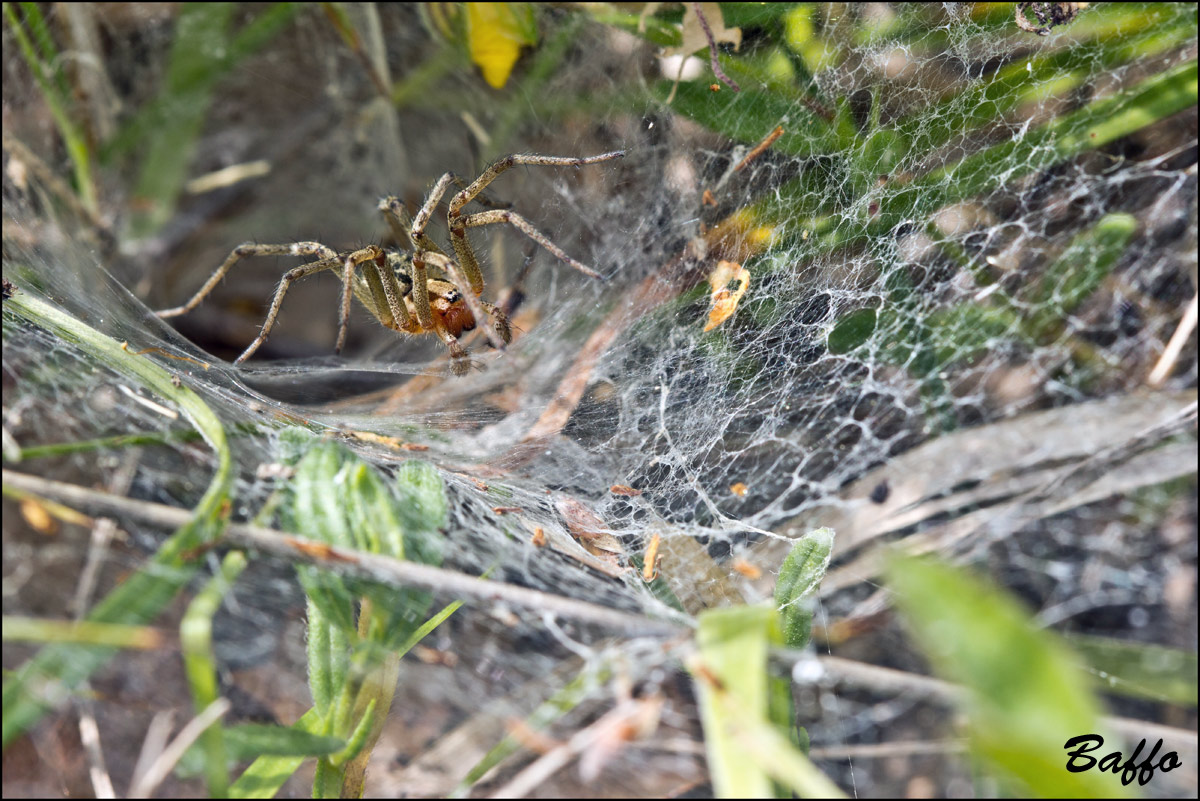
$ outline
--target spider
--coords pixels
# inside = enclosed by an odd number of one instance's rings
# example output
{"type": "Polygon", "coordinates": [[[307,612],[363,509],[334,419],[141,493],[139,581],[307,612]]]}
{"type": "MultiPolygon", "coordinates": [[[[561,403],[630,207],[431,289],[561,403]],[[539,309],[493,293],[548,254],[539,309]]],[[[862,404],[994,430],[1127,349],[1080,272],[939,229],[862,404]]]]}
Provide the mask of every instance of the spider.
{"type": "Polygon", "coordinates": [[[511,325],[503,310],[481,299],[485,285],[482,273],[466,234],[468,228],[505,223],[512,225],[561,261],[589,277],[599,279],[599,273],[572,258],[519,215],[502,208],[463,215],[463,207],[475,199],[503,172],[516,165],[555,166],[582,166],[624,157],[624,150],[582,158],[513,154],[497,160],[469,185],[452,173],[443,174],[413,219],[397,197],[387,197],[378,204],[396,241],[412,254],[370,245],[341,254],[318,242],[307,241],[284,244],[243,243],[235,249],[185,305],[155,312],[161,319],[182,315],[196,308],[237,262],[245,257],[291,255],[317,258],[284,273],[258,336],[233,363],[242,364],[265,342],[276,320],[286,292],[294,281],[328,270],[337,273],[343,284],[336,351],[341,352],[346,336],[353,294],[384,327],[411,334],[434,334],[450,349],[452,373],[463,376],[470,367],[469,356],[459,341],[462,332],[473,330],[479,321],[490,320],[484,331],[491,345],[502,350],[511,340],[511,325]],[[424,231],[451,183],[462,189],[450,200],[447,221],[451,244],[456,258],[450,258],[424,231]]]}

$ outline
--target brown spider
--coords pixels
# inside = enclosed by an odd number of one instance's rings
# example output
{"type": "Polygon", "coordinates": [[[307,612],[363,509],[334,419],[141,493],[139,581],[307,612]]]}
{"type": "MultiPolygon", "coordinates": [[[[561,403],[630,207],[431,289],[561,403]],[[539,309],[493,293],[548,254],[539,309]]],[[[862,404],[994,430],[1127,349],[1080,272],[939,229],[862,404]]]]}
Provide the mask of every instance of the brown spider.
{"type": "Polygon", "coordinates": [[[289,244],[243,244],[238,246],[185,305],[156,312],[163,319],[191,311],[209,294],[238,260],[250,256],[294,255],[318,258],[284,273],[259,334],[234,363],[243,363],[264,343],[274,323],[291,282],[328,270],[338,273],[343,285],[336,350],[340,353],[345,341],[353,294],[384,327],[412,334],[435,333],[450,350],[452,373],[463,376],[469,368],[468,354],[457,339],[465,331],[474,330],[478,321],[488,317],[492,323],[484,329],[490,343],[500,350],[511,341],[511,324],[501,309],[481,299],[485,281],[466,234],[466,228],[503,223],[511,224],[562,261],[591,278],[600,278],[596,272],[569,256],[522,217],[503,208],[463,215],[462,210],[504,171],[515,165],[581,166],[623,157],[623,150],[582,158],[511,154],[490,165],[470,186],[450,172],[437,181],[415,218],[411,219],[399,198],[389,196],[378,204],[398,244],[413,250],[412,255],[371,245],[341,254],[320,243],[308,241],[289,244]],[[462,188],[450,201],[447,222],[455,259],[450,258],[424,231],[451,182],[462,188]],[[430,277],[428,267],[434,268],[441,277],[430,277]]]}

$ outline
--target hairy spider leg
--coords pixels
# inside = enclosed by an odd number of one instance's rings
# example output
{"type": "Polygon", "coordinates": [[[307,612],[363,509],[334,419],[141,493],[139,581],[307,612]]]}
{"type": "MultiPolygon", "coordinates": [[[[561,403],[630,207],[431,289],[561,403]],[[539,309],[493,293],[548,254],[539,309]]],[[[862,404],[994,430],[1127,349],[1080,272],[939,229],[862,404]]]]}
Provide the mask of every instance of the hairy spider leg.
{"type": "MultiPolygon", "coordinates": [[[[367,269],[375,272],[378,278],[378,264],[386,264],[386,253],[376,245],[369,245],[340,258],[344,258],[342,279],[344,284],[339,319],[339,332],[334,352],[341,353],[347,335],[352,298],[356,284],[355,271],[360,264],[368,264],[367,269]]],[[[381,309],[376,311],[376,316],[382,323],[381,309]]]]}
{"type": "Polygon", "coordinates": [[[378,207],[388,225],[394,240],[398,246],[408,250],[412,249],[410,234],[413,225],[413,221],[402,201],[397,196],[389,196],[381,200],[378,207]]]}
{"type": "Polygon", "coordinates": [[[508,221],[559,259],[590,277],[599,278],[599,274],[566,255],[521,217],[506,211],[489,211],[462,217],[462,208],[472,201],[493,181],[506,170],[516,165],[539,166],[582,166],[624,157],[624,151],[615,151],[590,157],[559,157],[524,154],[513,154],[498,160],[488,167],[474,182],[454,196],[449,205],[448,222],[451,241],[456,257],[469,278],[479,274],[482,283],[480,270],[466,234],[466,228],[508,221]],[[473,218],[476,222],[468,223],[473,218]]]}
{"type": "MultiPolygon", "coordinates": [[[[414,254],[411,261],[413,286],[410,293],[417,318],[421,327],[432,332],[434,327],[429,301],[427,282],[428,278],[422,253],[427,252],[444,255],[442,250],[423,232],[431,211],[426,211],[427,203],[418,214],[418,220],[423,220],[420,225],[409,216],[401,201],[393,196],[381,201],[380,208],[394,236],[398,241],[414,248],[414,254]]],[[[441,179],[439,183],[448,180],[448,174],[441,179]]]]}
{"type": "MultiPolygon", "coordinates": [[[[455,174],[449,172],[440,177],[430,192],[424,203],[413,220],[411,227],[411,239],[415,248],[422,249],[437,253],[444,253],[424,232],[448,187],[456,178],[455,174]]],[[[471,286],[474,294],[481,294],[483,287],[483,278],[476,264],[474,276],[468,268],[467,273],[472,282],[471,286]]]]}
{"type": "Polygon", "coordinates": [[[321,243],[310,241],[304,241],[288,244],[259,244],[248,242],[235,247],[226,259],[193,296],[184,305],[155,312],[157,316],[164,319],[181,315],[191,311],[199,305],[216,287],[235,263],[243,258],[254,256],[319,256],[322,261],[338,258],[336,252],[321,243]]]}
{"type": "Polygon", "coordinates": [[[403,258],[393,253],[386,253],[371,263],[365,263],[362,271],[366,284],[366,292],[356,283],[355,288],[360,300],[384,326],[394,330],[415,333],[419,330],[409,313],[404,299],[412,289],[402,289],[397,278],[397,266],[392,262],[403,258]]]}
{"type": "Polygon", "coordinates": [[[459,218],[462,228],[479,227],[485,225],[507,223],[522,232],[561,261],[587,276],[594,279],[601,279],[600,274],[578,261],[572,258],[518,214],[505,210],[493,210],[473,214],[459,218]]]}
{"type": "Polygon", "coordinates": [[[258,335],[242,354],[235,359],[234,364],[240,364],[249,358],[266,340],[277,317],[285,295],[291,283],[302,278],[318,273],[324,270],[335,270],[341,263],[341,258],[335,254],[333,257],[309,263],[293,269],[284,274],[277,289],[266,317],[258,335]]]}

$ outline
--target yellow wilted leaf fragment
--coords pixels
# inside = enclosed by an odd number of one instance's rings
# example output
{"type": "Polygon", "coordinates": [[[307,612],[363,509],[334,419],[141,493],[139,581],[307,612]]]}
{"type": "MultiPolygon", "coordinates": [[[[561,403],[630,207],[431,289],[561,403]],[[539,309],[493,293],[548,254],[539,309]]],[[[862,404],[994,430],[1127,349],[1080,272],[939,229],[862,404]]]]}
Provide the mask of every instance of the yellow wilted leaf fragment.
{"type": "Polygon", "coordinates": [[[721,260],[707,279],[712,287],[710,311],[708,321],[704,329],[705,332],[710,331],[721,324],[732,315],[749,285],[750,272],[738,263],[721,260]],[[727,287],[732,281],[737,281],[739,285],[732,293],[727,287]]]}
{"type": "Polygon", "coordinates": [[[536,28],[531,7],[525,3],[466,3],[467,37],[470,56],[473,62],[479,66],[487,83],[496,90],[505,85],[520,54],[521,46],[536,44],[536,28]]]}

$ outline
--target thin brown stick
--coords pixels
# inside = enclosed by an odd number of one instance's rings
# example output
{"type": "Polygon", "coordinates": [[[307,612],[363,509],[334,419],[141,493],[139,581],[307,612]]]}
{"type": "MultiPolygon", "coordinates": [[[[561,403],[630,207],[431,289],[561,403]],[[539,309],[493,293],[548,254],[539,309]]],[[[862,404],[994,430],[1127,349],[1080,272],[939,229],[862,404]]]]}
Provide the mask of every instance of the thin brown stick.
{"type": "Polygon", "coordinates": [[[717,56],[718,52],[717,45],[708,22],[703,12],[701,3],[697,2],[692,4],[693,8],[708,41],[711,67],[715,76],[723,83],[728,86],[735,92],[741,91],[739,85],[725,74],[719,64],[717,56]]]}
{"type": "Polygon", "coordinates": [[[171,742],[158,756],[146,772],[130,789],[129,798],[149,798],[158,786],[171,772],[187,750],[210,726],[225,715],[231,707],[231,703],[223,697],[216,700],[185,725],[171,742]]]}
{"type": "MultiPolygon", "coordinates": [[[[455,571],[329,545],[264,527],[232,523],[226,527],[225,541],[232,545],[260,550],[292,562],[312,564],[327,569],[396,586],[410,586],[489,603],[504,602],[537,612],[593,624],[634,636],[675,636],[686,630],[678,623],[624,612],[567,597],[477,577],[455,571]]],[[[5,469],[1,477],[4,485],[100,514],[120,515],[162,528],[177,528],[193,519],[189,510],[127,498],[5,469]]]]}
{"type": "Polygon", "coordinates": [[[1154,388],[1159,388],[1163,384],[1173,368],[1184,346],[1190,339],[1197,325],[1198,299],[1200,295],[1194,295],[1188,308],[1147,380],[1148,385],[1154,388]]]}
{"type": "Polygon", "coordinates": [[[735,166],[733,172],[739,172],[769,148],[785,132],[782,126],[777,126],[774,130],[763,139],[735,166]]]}

